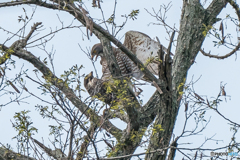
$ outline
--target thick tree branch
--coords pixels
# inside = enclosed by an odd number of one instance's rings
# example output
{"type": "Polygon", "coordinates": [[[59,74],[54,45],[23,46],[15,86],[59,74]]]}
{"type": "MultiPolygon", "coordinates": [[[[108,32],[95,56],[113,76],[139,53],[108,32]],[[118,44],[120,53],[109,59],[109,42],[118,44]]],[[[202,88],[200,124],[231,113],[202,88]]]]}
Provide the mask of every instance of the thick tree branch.
{"type": "Polygon", "coordinates": [[[22,155],[13,151],[9,149],[4,147],[0,147],[0,159],[3,160],[22,160],[26,159],[31,160],[35,160],[37,159],[28,156],[22,155]]]}
{"type": "Polygon", "coordinates": [[[116,117],[120,119],[126,123],[130,122],[129,121],[128,116],[124,113],[119,112],[121,111],[107,111],[109,112],[107,116],[111,119],[115,117],[116,117]]]}
{"type": "Polygon", "coordinates": [[[155,92],[146,104],[142,107],[141,112],[139,119],[140,123],[141,121],[141,126],[144,127],[148,127],[149,124],[152,123],[156,116],[160,107],[161,107],[161,105],[160,101],[161,97],[159,93],[157,92],[159,91],[155,91],[155,92]]]}
{"type": "Polygon", "coordinates": [[[213,0],[213,1],[210,5],[206,10],[201,7],[203,6],[194,5],[196,4],[185,4],[183,10],[181,21],[182,22],[180,28],[177,44],[176,53],[173,60],[173,67],[172,71],[173,83],[173,90],[177,91],[176,90],[180,83],[182,83],[184,78],[185,78],[188,70],[193,63],[205,37],[202,33],[202,28],[203,24],[212,26],[217,20],[217,16],[225,5],[226,5],[226,1],[224,0],[213,0]],[[198,40],[193,43],[192,38],[187,35],[195,35],[194,40],[198,40]],[[190,27],[195,29],[188,30],[190,29],[190,27]]]}
{"type": "Polygon", "coordinates": [[[228,3],[229,1],[229,3],[235,10],[239,20],[240,20],[240,11],[239,6],[235,1],[231,0],[226,0],[228,3]]]}
{"type": "Polygon", "coordinates": [[[3,7],[8,7],[20,5],[27,4],[32,4],[32,2],[30,1],[12,1],[10,2],[6,2],[0,3],[0,8],[3,7]]]}
{"type": "MultiPolygon", "coordinates": [[[[164,130],[156,134],[151,136],[150,140],[149,149],[152,150],[158,148],[167,147],[170,143],[171,137],[175,123],[181,99],[181,95],[183,90],[188,71],[193,63],[196,57],[205,38],[205,37],[202,33],[203,24],[211,26],[217,21],[217,16],[226,4],[225,0],[219,0],[213,1],[217,2],[216,6],[212,5],[206,10],[196,1],[189,0],[191,1],[182,1],[184,2],[182,11],[180,28],[179,33],[177,40],[177,45],[173,61],[171,74],[172,80],[171,96],[169,98],[165,93],[161,100],[161,107],[160,107],[155,121],[155,125],[161,125],[164,130]]],[[[166,157],[166,155],[162,156],[156,153],[151,154],[146,156],[146,160],[164,160],[166,157]]]]}
{"type": "Polygon", "coordinates": [[[45,7],[51,9],[59,9],[58,6],[59,5],[57,5],[46,3],[46,1],[38,0],[29,0],[25,1],[26,0],[22,1],[16,1],[6,2],[0,3],[0,8],[3,7],[9,7],[21,5],[28,4],[35,4],[39,6],[45,7]]]}
{"type": "Polygon", "coordinates": [[[218,18],[217,20],[217,16],[223,8],[224,7],[226,6],[227,2],[227,0],[213,0],[206,10],[207,13],[209,13],[209,17],[211,17],[211,19],[209,19],[209,23],[214,24],[216,21],[217,23],[218,18]]]}

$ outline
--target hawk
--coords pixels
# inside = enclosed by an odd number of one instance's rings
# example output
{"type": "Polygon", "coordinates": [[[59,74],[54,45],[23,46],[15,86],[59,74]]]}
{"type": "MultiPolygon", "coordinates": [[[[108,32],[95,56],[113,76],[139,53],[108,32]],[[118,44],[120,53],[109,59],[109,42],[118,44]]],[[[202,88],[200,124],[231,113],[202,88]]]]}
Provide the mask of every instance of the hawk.
{"type": "MultiPolygon", "coordinates": [[[[147,67],[153,74],[158,75],[158,62],[157,64],[155,60],[158,56],[158,52],[160,48],[159,43],[150,38],[149,36],[143,33],[136,31],[128,31],[125,35],[124,46],[126,47],[136,55],[136,56],[143,64],[147,64],[147,67]]],[[[118,48],[113,47],[113,51],[114,55],[115,56],[123,76],[130,75],[134,77],[137,79],[142,79],[144,75],[142,72],[129,57],[118,48]]],[[[97,43],[99,44],[95,44],[92,48],[91,53],[92,58],[96,57],[95,61],[99,55],[101,57],[101,61],[100,62],[102,66],[103,77],[101,78],[104,80],[111,76],[111,75],[106,59],[103,55],[103,47],[101,43],[97,43]]],[[[162,48],[165,53],[167,52],[167,47],[166,49],[163,45],[162,48]]]]}
{"type": "MultiPolygon", "coordinates": [[[[122,76],[127,77],[131,76],[136,78],[137,79],[141,79],[144,75],[143,73],[131,59],[119,49],[117,48],[112,47],[114,56],[115,56],[117,62],[122,74],[122,76]]],[[[93,45],[91,52],[91,56],[93,59],[96,55],[95,61],[99,55],[101,58],[100,64],[102,65],[102,72],[103,74],[101,79],[105,81],[106,80],[108,80],[111,75],[111,73],[108,66],[106,57],[104,57],[103,52],[103,47],[101,43],[100,43],[93,45]]]]}
{"type": "MultiPolygon", "coordinates": [[[[150,60],[158,57],[158,52],[160,48],[159,43],[153,40],[147,35],[143,33],[135,31],[128,31],[125,35],[124,45],[131,51],[135,54],[138,59],[144,64],[148,63],[147,67],[153,74],[158,75],[158,64],[154,61],[150,60]]],[[[107,59],[103,54],[103,47],[101,43],[93,45],[91,52],[91,56],[93,59],[96,55],[95,61],[99,55],[101,58],[100,64],[102,65],[102,72],[103,74],[101,79],[93,78],[92,72],[87,75],[84,80],[84,85],[91,97],[97,95],[97,98],[101,100],[99,97],[103,96],[103,99],[105,103],[109,104],[113,99],[116,100],[116,95],[110,94],[106,91],[107,86],[104,85],[104,82],[109,80],[111,73],[107,63],[107,59]]],[[[130,58],[118,48],[112,47],[113,53],[116,59],[120,69],[123,76],[131,76],[137,79],[142,79],[148,81],[144,78],[144,74],[130,58]]],[[[129,85],[130,90],[136,89],[134,85],[129,85]]],[[[167,52],[167,48],[162,46],[162,48],[165,53],[167,52]]]]}
{"type": "Polygon", "coordinates": [[[107,104],[110,104],[114,98],[114,97],[111,93],[107,93],[106,85],[105,85],[103,80],[102,79],[98,79],[94,77],[93,76],[93,72],[90,72],[89,74],[85,76],[84,81],[84,86],[91,97],[95,97],[99,99],[100,100],[101,100],[107,104]]]}
{"type": "MultiPolygon", "coordinates": [[[[118,87],[119,87],[124,90],[125,87],[130,89],[129,91],[134,95],[133,89],[131,84],[127,83],[127,86],[115,86],[115,84],[112,80],[104,81],[102,79],[98,79],[94,77],[93,76],[93,72],[90,72],[89,74],[85,76],[84,81],[84,86],[91,97],[95,97],[109,105],[113,102],[115,101],[116,103],[119,99],[118,100],[117,96],[119,92],[118,87]],[[108,87],[110,87],[110,90],[108,90],[108,87]]],[[[136,96],[138,96],[137,94],[136,96]]]]}

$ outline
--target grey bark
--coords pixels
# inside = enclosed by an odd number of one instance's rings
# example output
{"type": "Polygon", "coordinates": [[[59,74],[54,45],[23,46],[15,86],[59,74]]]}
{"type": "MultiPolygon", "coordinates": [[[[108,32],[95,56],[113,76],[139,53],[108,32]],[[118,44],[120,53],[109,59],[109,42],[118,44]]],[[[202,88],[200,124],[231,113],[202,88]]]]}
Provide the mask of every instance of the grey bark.
{"type": "Polygon", "coordinates": [[[0,160],[24,160],[28,159],[29,160],[37,160],[34,158],[23,155],[21,155],[9,149],[2,147],[0,147],[0,160]]]}
{"type": "MultiPolygon", "coordinates": [[[[218,20],[217,16],[226,4],[226,0],[214,0],[206,10],[201,5],[199,1],[195,0],[190,0],[188,1],[184,0],[183,4],[179,34],[177,40],[177,44],[175,54],[173,61],[172,70],[172,86],[171,97],[167,97],[163,98],[160,102],[162,104],[156,117],[155,124],[159,124],[163,126],[164,131],[157,134],[154,134],[151,138],[150,144],[148,148],[149,150],[153,150],[157,148],[163,148],[169,146],[176,119],[178,113],[180,101],[180,96],[179,92],[184,91],[182,86],[178,91],[177,89],[180,83],[184,83],[187,76],[187,73],[194,61],[196,57],[205,38],[205,37],[202,33],[204,29],[203,24],[212,26],[218,20]]],[[[167,155],[160,155],[157,153],[147,154],[145,160],[162,160],[166,159],[167,155]]]]}

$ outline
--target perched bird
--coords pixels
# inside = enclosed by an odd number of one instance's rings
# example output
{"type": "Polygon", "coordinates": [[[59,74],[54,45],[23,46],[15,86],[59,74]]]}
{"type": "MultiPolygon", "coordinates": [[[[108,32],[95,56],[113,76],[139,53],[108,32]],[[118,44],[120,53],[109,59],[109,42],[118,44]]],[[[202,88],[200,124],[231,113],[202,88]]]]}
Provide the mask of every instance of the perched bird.
{"type": "Polygon", "coordinates": [[[107,93],[107,88],[102,79],[98,79],[94,77],[93,76],[93,72],[90,72],[89,74],[85,76],[84,81],[84,86],[91,97],[95,97],[99,99],[100,100],[101,100],[107,104],[110,104],[114,98],[115,96],[111,93],[107,93]]]}
{"type": "MultiPolygon", "coordinates": [[[[135,54],[138,59],[144,64],[146,64],[147,67],[153,74],[158,75],[158,65],[159,61],[155,60],[158,58],[158,52],[160,48],[159,43],[153,40],[147,35],[143,33],[135,31],[128,31],[125,35],[124,45],[131,51],[135,54]]],[[[141,79],[144,75],[142,72],[129,57],[118,48],[113,47],[113,51],[114,55],[115,56],[123,76],[126,75],[131,75],[131,76],[136,78],[137,79],[141,79]]],[[[103,74],[102,79],[104,80],[111,76],[110,70],[109,70],[106,59],[103,54],[103,47],[101,43],[97,43],[99,44],[95,44],[92,48],[91,53],[92,58],[96,57],[101,56],[101,60],[100,62],[102,66],[102,70],[103,74]]],[[[167,47],[166,49],[163,45],[162,48],[165,53],[167,52],[167,47]]]]}
{"type": "MultiPolygon", "coordinates": [[[[113,47],[113,52],[120,69],[122,74],[122,76],[127,77],[131,76],[136,78],[137,79],[141,79],[144,75],[143,73],[131,59],[119,49],[113,47]]],[[[97,43],[99,44],[95,44],[92,48],[91,53],[91,55],[93,59],[96,55],[95,61],[99,55],[101,58],[100,64],[102,65],[102,80],[108,80],[108,79],[111,75],[107,62],[107,60],[103,54],[103,47],[101,43],[97,43]]]]}
{"type": "MultiPolygon", "coordinates": [[[[125,84],[118,84],[118,82],[113,80],[103,81],[102,79],[98,79],[94,77],[93,76],[93,72],[90,72],[89,74],[85,76],[84,81],[84,86],[91,97],[94,97],[104,102],[109,105],[112,104],[114,103],[112,102],[119,102],[120,99],[116,97],[120,94],[128,88],[132,95],[136,95],[135,94],[133,91],[133,85],[128,82],[125,84]]],[[[135,96],[137,96],[141,93],[137,93],[139,94],[135,96]]]]}
{"type": "MultiPolygon", "coordinates": [[[[135,31],[128,31],[125,35],[124,45],[131,51],[132,51],[141,62],[147,66],[147,67],[153,74],[158,75],[158,64],[160,63],[158,59],[158,52],[160,49],[159,43],[153,40],[147,35],[143,33],[135,31]]],[[[110,70],[108,66],[107,59],[103,53],[103,47],[101,43],[98,43],[93,46],[91,51],[91,55],[92,59],[96,56],[95,61],[99,55],[101,58],[100,64],[102,65],[102,78],[98,79],[93,77],[92,72],[87,75],[84,80],[84,85],[91,97],[97,95],[97,97],[103,97],[104,102],[108,104],[114,99],[116,100],[116,95],[107,93],[106,88],[108,87],[104,85],[104,81],[109,81],[111,74],[110,70]]],[[[112,47],[113,53],[115,57],[121,71],[122,75],[128,77],[130,76],[139,79],[146,80],[143,73],[131,59],[124,53],[118,48],[112,47]]],[[[134,92],[133,91],[135,87],[134,85],[130,84],[131,82],[127,85],[129,86],[131,92],[137,96],[143,91],[141,90],[134,92]]],[[[166,53],[167,49],[162,46],[163,51],[166,53]]]]}

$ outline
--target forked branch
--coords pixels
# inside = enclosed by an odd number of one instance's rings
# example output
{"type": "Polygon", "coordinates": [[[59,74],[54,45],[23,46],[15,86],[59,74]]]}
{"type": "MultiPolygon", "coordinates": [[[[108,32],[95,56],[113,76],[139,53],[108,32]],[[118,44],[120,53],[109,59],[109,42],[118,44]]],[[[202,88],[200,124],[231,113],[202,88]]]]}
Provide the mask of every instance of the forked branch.
{"type": "MultiPolygon", "coordinates": [[[[240,41],[237,46],[229,53],[225,55],[221,56],[215,55],[210,54],[210,53],[211,52],[207,53],[201,49],[200,50],[200,51],[202,54],[211,58],[222,59],[228,58],[229,57],[239,50],[240,46],[240,41]]],[[[235,10],[238,17],[239,22],[240,20],[240,13],[239,6],[235,1],[231,0],[226,0],[235,10]]],[[[214,4],[215,5],[218,3],[217,0],[214,0],[210,5],[208,8],[208,10],[210,10],[214,8],[214,4]]]]}

